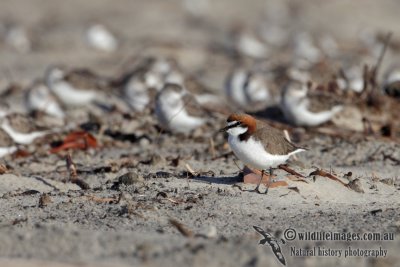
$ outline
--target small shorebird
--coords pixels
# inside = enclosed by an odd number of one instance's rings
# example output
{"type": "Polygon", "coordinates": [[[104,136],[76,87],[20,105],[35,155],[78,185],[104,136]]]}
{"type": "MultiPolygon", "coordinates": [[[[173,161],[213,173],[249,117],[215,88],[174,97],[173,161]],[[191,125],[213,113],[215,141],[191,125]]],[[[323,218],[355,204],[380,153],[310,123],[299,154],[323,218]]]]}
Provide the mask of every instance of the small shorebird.
{"type": "Polygon", "coordinates": [[[180,85],[177,84],[167,83],[161,91],[156,95],[156,102],[155,113],[160,124],[165,129],[167,129],[173,132],[182,133],[186,134],[199,127],[205,124],[207,116],[204,109],[197,103],[195,98],[180,85]]]}
{"type": "Polygon", "coordinates": [[[0,129],[0,158],[1,158],[9,154],[14,153],[17,149],[17,148],[14,143],[13,140],[4,130],[0,129]]]}
{"type": "Polygon", "coordinates": [[[133,74],[126,82],[122,87],[122,93],[125,100],[128,104],[134,111],[143,112],[146,108],[150,106],[154,99],[158,85],[158,81],[159,80],[155,81],[157,87],[152,87],[150,83],[146,81],[146,75],[147,71],[146,70],[142,71],[138,71],[133,74]]]}
{"type": "Polygon", "coordinates": [[[33,141],[50,133],[50,131],[45,131],[38,129],[33,121],[29,118],[24,115],[14,113],[16,114],[11,114],[6,117],[1,120],[3,120],[0,125],[0,129],[7,133],[10,138],[17,144],[26,145],[31,144],[33,141]]]}
{"type": "Polygon", "coordinates": [[[282,93],[281,103],[281,107],[286,119],[295,125],[300,126],[316,126],[326,122],[332,119],[332,117],[342,110],[343,106],[338,104],[336,101],[329,96],[322,94],[310,94],[307,85],[303,83],[293,81],[285,86],[282,93]]]}
{"type": "Polygon", "coordinates": [[[397,67],[392,67],[385,75],[385,79],[383,84],[383,88],[386,94],[387,94],[394,97],[400,97],[400,66],[395,66],[397,67]]]}
{"type": "Polygon", "coordinates": [[[269,169],[270,178],[266,191],[263,193],[267,193],[270,182],[273,176],[273,169],[286,162],[290,156],[306,150],[295,145],[286,139],[283,132],[269,125],[265,122],[258,120],[251,116],[246,114],[231,114],[227,120],[227,126],[219,131],[221,131],[229,133],[228,142],[235,155],[245,164],[255,168],[261,170],[261,176],[256,188],[255,189],[256,192],[260,193],[259,188],[265,171],[269,169]]]}
{"type": "Polygon", "coordinates": [[[40,81],[35,81],[28,89],[25,96],[25,101],[29,112],[42,112],[48,115],[58,118],[63,119],[66,115],[60,106],[58,101],[50,91],[49,88],[40,81]]]}
{"type": "Polygon", "coordinates": [[[121,93],[126,101],[132,109],[139,112],[143,112],[148,107],[153,105],[156,93],[160,91],[166,83],[173,83],[182,84],[184,80],[183,75],[180,70],[177,63],[172,58],[166,58],[146,57],[142,59],[139,59],[132,69],[128,71],[112,82],[115,86],[121,88],[121,93]]]}
{"type": "Polygon", "coordinates": [[[259,73],[246,70],[242,68],[234,69],[227,78],[225,85],[225,92],[229,101],[239,108],[246,111],[258,111],[263,109],[273,102],[273,98],[269,88],[266,81],[263,76],[259,73]]]}
{"type": "Polygon", "coordinates": [[[46,83],[49,88],[62,103],[67,106],[83,106],[88,104],[95,100],[98,95],[98,92],[96,92],[96,85],[92,82],[88,82],[93,79],[75,79],[73,76],[79,75],[79,72],[67,72],[60,67],[52,66],[47,70],[46,75],[46,83]]]}

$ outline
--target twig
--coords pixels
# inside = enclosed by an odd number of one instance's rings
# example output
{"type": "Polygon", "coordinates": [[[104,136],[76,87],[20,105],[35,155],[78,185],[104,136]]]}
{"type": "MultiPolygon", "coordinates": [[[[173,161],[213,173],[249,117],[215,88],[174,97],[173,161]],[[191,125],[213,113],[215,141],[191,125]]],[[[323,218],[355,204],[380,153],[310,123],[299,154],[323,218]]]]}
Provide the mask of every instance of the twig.
{"type": "Polygon", "coordinates": [[[215,158],[216,154],[215,145],[214,141],[212,137],[210,137],[210,151],[213,158],[215,158]]]}
{"type": "Polygon", "coordinates": [[[91,195],[87,195],[86,198],[89,200],[93,201],[97,203],[117,203],[119,199],[114,197],[112,198],[109,197],[103,198],[91,195]]]}
{"type": "Polygon", "coordinates": [[[68,153],[68,155],[66,157],[66,164],[69,174],[69,179],[72,181],[77,179],[77,172],[76,167],[73,161],[70,153],[68,153]]]}
{"type": "Polygon", "coordinates": [[[396,158],[391,155],[387,154],[383,151],[382,152],[383,158],[384,160],[388,159],[392,161],[397,164],[400,164],[400,160],[396,158]]]}
{"type": "Polygon", "coordinates": [[[78,178],[76,166],[72,160],[70,153],[68,153],[68,154],[66,157],[66,162],[67,168],[69,172],[69,180],[73,183],[77,184],[80,188],[85,190],[90,189],[90,186],[84,181],[78,178]]]}
{"type": "Polygon", "coordinates": [[[183,236],[188,237],[193,237],[194,235],[192,231],[190,230],[184,225],[180,222],[175,219],[171,218],[170,217],[169,221],[183,236]]]}
{"type": "Polygon", "coordinates": [[[188,163],[186,163],[185,166],[188,171],[192,176],[196,176],[197,174],[198,173],[194,171],[188,163]]]}
{"type": "Polygon", "coordinates": [[[346,187],[348,187],[348,185],[342,181],[337,177],[321,169],[317,169],[317,170],[309,174],[309,176],[317,175],[320,176],[326,177],[333,180],[338,182],[346,187]]]}
{"type": "Polygon", "coordinates": [[[298,177],[304,178],[306,177],[301,174],[297,172],[285,165],[279,165],[279,167],[278,165],[279,169],[281,169],[289,173],[290,174],[294,175],[298,177]]]}
{"type": "Polygon", "coordinates": [[[388,32],[384,40],[383,41],[383,47],[379,56],[378,60],[376,64],[372,70],[372,77],[374,81],[375,83],[376,81],[376,76],[381,65],[385,54],[389,45],[390,41],[391,38],[393,33],[392,32],[388,32]]]}

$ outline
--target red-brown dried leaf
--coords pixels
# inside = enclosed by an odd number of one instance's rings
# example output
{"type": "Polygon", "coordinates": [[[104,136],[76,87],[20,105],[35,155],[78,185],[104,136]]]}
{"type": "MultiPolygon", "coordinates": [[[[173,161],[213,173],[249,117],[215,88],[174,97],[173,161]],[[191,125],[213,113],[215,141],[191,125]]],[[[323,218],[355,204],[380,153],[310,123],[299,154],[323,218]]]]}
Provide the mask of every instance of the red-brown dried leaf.
{"type": "Polygon", "coordinates": [[[96,148],[97,146],[97,141],[95,137],[89,133],[82,131],[76,131],[78,132],[73,132],[67,135],[60,146],[54,148],[50,150],[50,153],[57,153],[64,150],[73,149],[77,149],[84,150],[90,148],[88,147],[96,148]]]}
{"type": "MultiPolygon", "coordinates": [[[[244,183],[249,184],[257,184],[259,181],[261,174],[261,172],[257,170],[252,170],[246,167],[243,169],[244,179],[244,183]]],[[[288,186],[288,183],[284,181],[278,181],[274,182],[271,182],[269,188],[272,188],[284,186],[288,186]]],[[[269,181],[270,177],[268,174],[264,174],[263,178],[261,182],[262,184],[267,185],[269,181]]]]}
{"type": "Polygon", "coordinates": [[[17,149],[17,151],[13,153],[12,157],[15,159],[16,158],[21,158],[30,156],[30,153],[28,151],[19,149],[18,151],[17,149]]]}

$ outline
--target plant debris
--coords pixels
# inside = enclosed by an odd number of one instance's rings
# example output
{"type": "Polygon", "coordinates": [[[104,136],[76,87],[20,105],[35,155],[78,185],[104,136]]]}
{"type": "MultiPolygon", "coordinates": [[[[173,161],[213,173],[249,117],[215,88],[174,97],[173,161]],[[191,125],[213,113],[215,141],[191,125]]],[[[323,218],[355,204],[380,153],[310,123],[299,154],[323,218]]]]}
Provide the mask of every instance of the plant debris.
{"type": "Polygon", "coordinates": [[[62,142],[62,143],[55,147],[50,150],[50,153],[57,153],[64,150],[72,150],[76,149],[85,150],[89,148],[94,148],[98,147],[96,138],[91,134],[87,132],[81,131],[76,131],[78,132],[73,132],[67,135],[65,138],[62,142]]]}
{"type": "Polygon", "coordinates": [[[177,220],[172,218],[170,218],[169,221],[169,223],[175,227],[183,236],[188,237],[193,237],[194,235],[194,233],[190,230],[187,227],[177,220]]]}

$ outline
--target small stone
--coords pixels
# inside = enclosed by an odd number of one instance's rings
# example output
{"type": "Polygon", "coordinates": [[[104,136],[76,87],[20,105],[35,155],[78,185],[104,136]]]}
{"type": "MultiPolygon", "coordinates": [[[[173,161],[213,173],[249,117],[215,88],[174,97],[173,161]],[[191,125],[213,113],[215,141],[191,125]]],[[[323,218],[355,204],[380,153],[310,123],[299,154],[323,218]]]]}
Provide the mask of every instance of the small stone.
{"type": "Polygon", "coordinates": [[[130,185],[135,183],[144,182],[144,178],[137,173],[135,172],[128,172],[118,177],[118,180],[120,184],[130,185]]]}
{"type": "Polygon", "coordinates": [[[206,227],[205,227],[201,230],[199,234],[202,236],[206,237],[207,238],[216,238],[218,233],[217,234],[217,229],[214,225],[210,225],[206,227]]]}
{"type": "Polygon", "coordinates": [[[139,144],[141,147],[145,147],[150,145],[150,140],[146,138],[141,138],[139,142],[139,144]]]}
{"type": "Polygon", "coordinates": [[[382,183],[392,186],[394,185],[394,179],[392,178],[386,178],[378,180],[382,183]]]}
{"type": "Polygon", "coordinates": [[[159,165],[164,164],[165,166],[166,162],[166,159],[160,155],[158,154],[154,154],[151,158],[151,165],[159,165]]]}
{"type": "Polygon", "coordinates": [[[39,199],[39,207],[42,208],[46,206],[50,203],[52,202],[52,201],[49,195],[45,193],[41,195],[39,199]]]}
{"type": "Polygon", "coordinates": [[[360,193],[364,193],[360,179],[357,178],[348,183],[348,187],[356,192],[360,193]]]}

